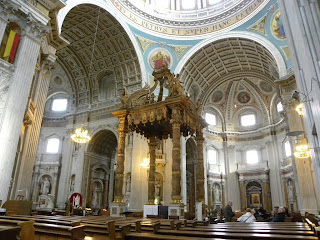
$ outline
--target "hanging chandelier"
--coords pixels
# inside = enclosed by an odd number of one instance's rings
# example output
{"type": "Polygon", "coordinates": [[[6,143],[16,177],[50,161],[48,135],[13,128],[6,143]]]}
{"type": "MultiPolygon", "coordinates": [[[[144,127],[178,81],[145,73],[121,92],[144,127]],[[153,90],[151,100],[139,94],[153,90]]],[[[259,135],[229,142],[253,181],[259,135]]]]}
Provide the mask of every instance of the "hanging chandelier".
{"type": "Polygon", "coordinates": [[[299,105],[297,105],[296,109],[295,109],[301,117],[303,115],[302,104],[301,102],[299,105]]]}
{"type": "Polygon", "coordinates": [[[306,144],[302,144],[297,146],[296,147],[296,151],[294,153],[295,157],[298,158],[309,158],[311,156],[310,153],[309,146],[306,144]]]}
{"type": "Polygon", "coordinates": [[[89,135],[89,131],[84,128],[83,126],[84,124],[82,123],[80,128],[77,128],[73,133],[71,136],[71,138],[74,142],[79,143],[86,143],[90,141],[91,139],[91,137],[89,135]]]}

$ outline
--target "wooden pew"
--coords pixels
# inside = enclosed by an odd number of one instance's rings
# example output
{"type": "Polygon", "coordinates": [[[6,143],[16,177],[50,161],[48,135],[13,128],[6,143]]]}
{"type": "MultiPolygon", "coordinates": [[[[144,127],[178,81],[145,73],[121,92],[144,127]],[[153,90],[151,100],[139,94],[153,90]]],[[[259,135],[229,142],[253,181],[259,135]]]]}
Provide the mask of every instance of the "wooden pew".
{"type": "Polygon", "coordinates": [[[207,232],[203,231],[196,231],[192,227],[192,231],[188,231],[182,230],[179,231],[175,230],[161,230],[158,225],[159,224],[155,224],[154,227],[154,233],[162,234],[163,235],[178,236],[206,238],[220,238],[237,239],[239,238],[247,240],[248,239],[269,239],[278,240],[282,239],[291,240],[297,240],[301,239],[310,240],[317,240],[318,238],[314,236],[306,235],[293,235],[285,234],[267,233],[263,233],[255,232],[255,229],[248,229],[247,232],[241,233],[243,232],[230,232],[226,230],[221,232],[217,231],[211,231],[207,232]]]}
{"type": "Polygon", "coordinates": [[[278,230],[280,229],[274,230],[268,230],[263,228],[263,227],[259,229],[252,229],[248,228],[248,229],[239,228],[235,228],[229,227],[231,228],[222,229],[214,228],[216,229],[200,227],[194,228],[186,227],[188,228],[183,228],[184,231],[193,231],[212,232],[224,232],[243,233],[248,233],[275,234],[294,235],[313,236],[316,234],[312,231],[304,231],[288,229],[286,230],[278,230]]]}
{"type": "Polygon", "coordinates": [[[17,236],[19,235],[21,228],[18,226],[4,226],[0,225],[0,239],[11,240],[17,240],[17,236]]]}
{"type": "MultiPolygon", "coordinates": [[[[131,233],[130,230],[129,226],[127,226],[123,228],[121,232],[122,234],[122,240],[227,240],[223,238],[216,239],[218,238],[201,238],[195,237],[197,238],[192,237],[178,236],[174,236],[170,235],[170,236],[155,234],[156,230],[154,230],[154,233],[139,233],[141,232],[131,233]]],[[[158,229],[159,231],[160,227],[160,223],[155,223],[157,224],[153,224],[153,227],[158,229]]],[[[239,240],[241,239],[236,239],[239,240]]]]}
{"type": "Polygon", "coordinates": [[[19,220],[22,221],[28,221],[32,220],[39,223],[57,224],[58,225],[76,226],[78,226],[82,223],[80,221],[76,221],[70,220],[66,221],[54,220],[50,219],[36,218],[32,217],[32,218],[24,216],[0,216],[0,220],[3,219],[19,220]]]}
{"type": "MultiPolygon", "coordinates": [[[[84,239],[85,235],[84,231],[85,225],[73,226],[60,225],[43,223],[34,223],[35,232],[37,237],[41,240],[41,239],[46,240],[55,239],[63,240],[70,239],[75,240],[84,239]]],[[[16,226],[17,224],[24,223],[24,221],[7,219],[0,219],[0,225],[12,226],[16,226]]]]}

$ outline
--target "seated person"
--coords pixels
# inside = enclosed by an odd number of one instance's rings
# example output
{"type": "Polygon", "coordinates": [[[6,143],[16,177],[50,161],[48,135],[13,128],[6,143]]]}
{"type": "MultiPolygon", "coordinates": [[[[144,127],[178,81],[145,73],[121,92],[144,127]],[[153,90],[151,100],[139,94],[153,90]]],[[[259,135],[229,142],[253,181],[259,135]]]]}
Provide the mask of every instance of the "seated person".
{"type": "Polygon", "coordinates": [[[269,216],[266,211],[266,210],[261,207],[258,209],[258,211],[259,217],[265,220],[269,218],[269,216]]]}
{"type": "Polygon", "coordinates": [[[285,213],[285,209],[282,207],[280,207],[275,218],[271,221],[276,222],[284,222],[285,220],[286,215],[285,213]]]}
{"type": "Polygon", "coordinates": [[[256,219],[252,213],[252,210],[249,208],[247,208],[246,211],[246,213],[242,215],[242,216],[237,219],[237,222],[244,222],[251,223],[256,221],[256,219]]]}
{"type": "Polygon", "coordinates": [[[279,208],[278,206],[275,206],[272,212],[271,213],[271,218],[270,216],[267,220],[266,218],[266,221],[273,222],[276,218],[279,208]]]}

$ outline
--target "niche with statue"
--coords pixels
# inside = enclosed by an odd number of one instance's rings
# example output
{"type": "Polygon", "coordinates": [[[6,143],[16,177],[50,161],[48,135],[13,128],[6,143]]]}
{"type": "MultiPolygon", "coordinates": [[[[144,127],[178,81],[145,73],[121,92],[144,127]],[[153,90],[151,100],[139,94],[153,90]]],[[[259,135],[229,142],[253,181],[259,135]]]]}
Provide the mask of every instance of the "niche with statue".
{"type": "Polygon", "coordinates": [[[38,203],[37,209],[46,209],[50,210],[54,208],[54,203],[53,184],[52,177],[49,175],[43,175],[43,176],[39,178],[38,185],[39,188],[38,203]]]}

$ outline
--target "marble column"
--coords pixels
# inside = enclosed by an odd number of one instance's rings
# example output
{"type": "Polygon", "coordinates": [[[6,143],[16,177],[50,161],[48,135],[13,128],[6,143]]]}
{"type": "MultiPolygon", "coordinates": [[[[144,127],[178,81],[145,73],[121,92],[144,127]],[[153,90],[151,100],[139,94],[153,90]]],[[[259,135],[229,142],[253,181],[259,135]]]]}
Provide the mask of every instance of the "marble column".
{"type": "Polygon", "coordinates": [[[283,197],[283,193],[281,185],[280,170],[280,162],[279,160],[280,158],[277,153],[276,154],[277,150],[274,144],[277,144],[274,139],[270,139],[272,140],[267,141],[265,145],[266,145],[267,154],[268,158],[268,162],[270,170],[269,175],[270,179],[271,189],[272,205],[275,206],[283,206],[284,204],[283,197]]]}
{"type": "Polygon", "coordinates": [[[109,183],[109,198],[108,196],[109,201],[109,205],[113,202],[114,198],[114,187],[115,171],[115,160],[111,160],[110,168],[109,183]]]}
{"type": "MultiPolygon", "coordinates": [[[[313,166],[308,173],[303,173],[312,178],[315,183],[315,192],[317,200],[310,205],[310,203],[305,206],[308,212],[318,213],[320,205],[320,157],[319,150],[320,122],[320,113],[319,109],[320,101],[320,49],[320,20],[319,1],[313,0],[279,0],[279,4],[285,32],[292,60],[298,91],[301,92],[300,98],[306,100],[303,104],[303,116],[309,145],[311,152],[311,162],[313,166]]],[[[297,169],[299,172],[299,163],[304,161],[297,161],[297,169]]],[[[301,192],[305,189],[300,188],[301,192]]],[[[307,183],[299,183],[304,185],[307,183]]],[[[311,201],[306,199],[306,202],[311,201]]]]}
{"type": "Polygon", "coordinates": [[[181,168],[182,174],[181,178],[182,183],[181,186],[182,198],[182,202],[185,206],[185,211],[187,211],[187,184],[186,167],[187,163],[186,162],[186,140],[182,135],[180,139],[181,153],[181,168]]]}
{"type": "Polygon", "coordinates": [[[125,151],[125,141],[127,129],[127,125],[126,114],[122,114],[124,115],[118,116],[118,117],[120,121],[118,130],[119,136],[118,141],[118,145],[117,162],[115,180],[115,185],[114,194],[115,192],[114,201],[116,203],[123,203],[123,192],[124,172],[125,151]]]}
{"type": "Polygon", "coordinates": [[[204,188],[204,172],[203,153],[203,147],[204,139],[202,131],[202,129],[198,129],[196,138],[197,146],[197,164],[196,183],[197,195],[196,197],[198,202],[200,202],[205,203],[204,188]]]}
{"type": "Polygon", "coordinates": [[[155,179],[156,161],[156,147],[157,145],[155,136],[151,136],[149,140],[150,162],[149,174],[148,181],[148,204],[152,205],[154,204],[155,196],[155,179]]]}
{"type": "Polygon", "coordinates": [[[65,202],[68,200],[69,196],[69,187],[68,183],[71,176],[72,158],[72,154],[74,146],[74,144],[71,139],[70,137],[70,133],[68,131],[62,143],[62,148],[61,153],[62,151],[62,157],[60,170],[60,174],[58,186],[59,191],[57,193],[57,204],[59,208],[64,208],[65,206],[65,202]]]}
{"type": "Polygon", "coordinates": [[[181,160],[180,149],[181,145],[180,144],[180,135],[181,137],[180,129],[181,121],[180,108],[176,107],[172,109],[173,122],[172,125],[172,140],[173,144],[172,157],[172,190],[171,203],[174,204],[180,204],[181,202],[181,173],[180,164],[181,160]]]}
{"type": "Polygon", "coordinates": [[[104,183],[103,199],[103,206],[101,207],[105,208],[106,208],[106,207],[108,204],[108,196],[109,188],[109,184],[108,180],[105,180],[104,183]]]}
{"type": "Polygon", "coordinates": [[[4,110],[0,120],[0,180],[1,184],[0,191],[0,199],[4,201],[7,200],[11,177],[15,160],[16,151],[20,135],[20,131],[24,116],[25,111],[32,82],[35,67],[40,48],[41,41],[40,40],[40,32],[38,32],[37,27],[41,30],[43,26],[35,22],[31,20],[27,25],[26,29],[23,31],[14,65],[15,65],[15,70],[12,77],[4,110]]]}
{"type": "Polygon", "coordinates": [[[290,211],[290,208],[288,198],[287,184],[287,180],[285,177],[282,182],[283,183],[283,187],[285,196],[285,205],[290,211]]]}
{"type": "Polygon", "coordinates": [[[24,141],[22,148],[22,152],[19,154],[17,166],[15,170],[15,174],[14,178],[15,180],[12,193],[11,194],[12,198],[15,199],[16,191],[22,189],[29,189],[32,177],[33,168],[37,152],[38,143],[42,121],[43,114],[45,105],[47,98],[47,94],[49,86],[51,74],[55,58],[56,57],[52,56],[50,61],[48,58],[42,61],[41,62],[38,67],[39,71],[35,74],[35,78],[32,90],[30,96],[30,101],[28,107],[27,112],[24,118],[24,123],[30,121],[30,125],[26,129],[24,141]]]}

